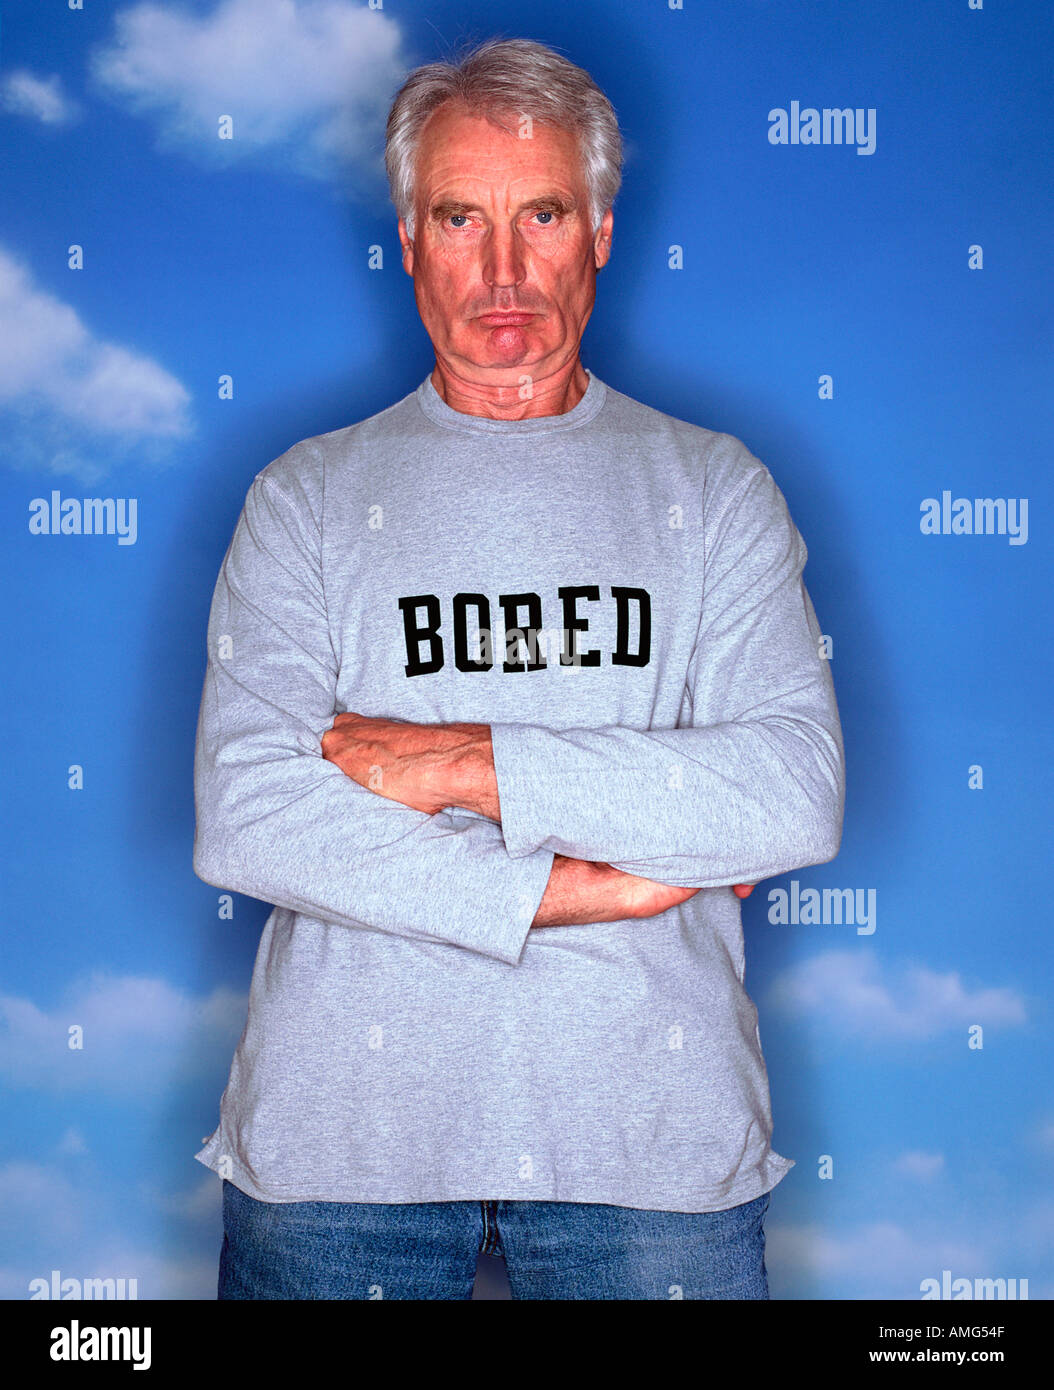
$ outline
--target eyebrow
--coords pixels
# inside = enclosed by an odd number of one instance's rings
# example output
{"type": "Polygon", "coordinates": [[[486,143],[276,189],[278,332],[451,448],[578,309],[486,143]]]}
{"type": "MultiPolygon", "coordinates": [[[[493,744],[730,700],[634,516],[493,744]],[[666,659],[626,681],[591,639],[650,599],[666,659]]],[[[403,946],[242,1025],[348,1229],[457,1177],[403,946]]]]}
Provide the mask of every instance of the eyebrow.
{"type": "MultiPolygon", "coordinates": [[[[541,211],[551,211],[564,216],[578,206],[575,201],[555,192],[549,192],[522,203],[515,211],[519,212],[531,208],[541,211]]],[[[433,204],[428,213],[432,220],[441,221],[450,216],[482,211],[479,206],[455,199],[442,199],[433,204]]]]}

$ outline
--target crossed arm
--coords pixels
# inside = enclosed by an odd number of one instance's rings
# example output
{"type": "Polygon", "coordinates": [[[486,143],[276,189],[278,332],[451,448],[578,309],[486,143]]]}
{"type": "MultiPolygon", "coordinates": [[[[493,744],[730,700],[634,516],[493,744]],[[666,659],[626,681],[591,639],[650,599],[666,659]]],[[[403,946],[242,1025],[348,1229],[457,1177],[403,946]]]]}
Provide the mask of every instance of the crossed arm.
{"type": "MultiPolygon", "coordinates": [[[[339,714],[321,739],[323,758],[337,765],[351,780],[407,807],[433,815],[449,806],[465,808],[500,824],[501,810],[489,725],[476,723],[420,724],[348,712],[339,714]]],[[[534,927],[590,923],[656,915],[694,895],[699,889],[669,885],[618,870],[611,865],[556,854],[546,890],[533,921],[534,927]]],[[[749,895],[754,885],[737,884],[734,890],[742,899],[749,895]]]]}
{"type": "Polygon", "coordinates": [[[549,728],[540,724],[419,724],[335,713],[342,655],[335,643],[322,560],[323,461],[313,444],[298,445],[254,479],[218,577],[209,614],[208,657],[196,742],[194,871],[203,881],[330,924],[459,946],[517,965],[530,927],[650,917],[706,888],[750,883],[835,856],[840,836],[844,780],[840,730],[827,663],[816,656],[820,631],[800,577],[806,553],[770,475],[734,441],[720,436],[710,455],[703,604],[684,694],[688,707],[675,728],[549,728]]]}

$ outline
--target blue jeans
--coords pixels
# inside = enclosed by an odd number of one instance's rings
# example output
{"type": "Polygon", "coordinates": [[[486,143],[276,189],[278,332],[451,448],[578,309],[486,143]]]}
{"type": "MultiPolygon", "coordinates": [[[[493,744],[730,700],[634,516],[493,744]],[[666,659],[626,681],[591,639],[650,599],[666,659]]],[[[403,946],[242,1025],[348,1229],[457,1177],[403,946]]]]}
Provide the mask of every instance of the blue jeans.
{"type": "Polygon", "coordinates": [[[223,1243],[220,1257],[218,1298],[222,1300],[470,1300],[479,1252],[503,1256],[513,1299],[712,1299],[767,1300],[763,1223],[770,1194],[722,1211],[702,1213],[636,1209],[602,1204],[516,1200],[413,1203],[260,1202],[223,1180],[223,1243]]]}

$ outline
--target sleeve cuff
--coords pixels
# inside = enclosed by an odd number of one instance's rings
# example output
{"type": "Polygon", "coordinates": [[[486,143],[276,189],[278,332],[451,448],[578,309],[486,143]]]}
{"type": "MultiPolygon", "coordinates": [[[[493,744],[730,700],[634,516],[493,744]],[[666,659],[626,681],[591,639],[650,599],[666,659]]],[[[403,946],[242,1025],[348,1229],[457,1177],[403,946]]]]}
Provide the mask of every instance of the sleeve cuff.
{"type": "MultiPolygon", "coordinates": [[[[516,864],[509,863],[511,856],[499,854],[500,871],[481,897],[478,912],[458,926],[458,944],[510,964],[518,964],[534,918],[545,893],[556,852],[540,850],[536,853],[516,856],[516,864]]],[[[494,831],[494,822],[464,808],[450,807],[444,811],[454,821],[460,818],[485,820],[494,831]]]]}
{"type": "Polygon", "coordinates": [[[491,724],[492,751],[500,806],[502,831],[509,856],[515,860],[534,853],[548,836],[543,797],[546,778],[531,778],[531,767],[539,764],[541,751],[538,746],[538,735],[545,737],[545,731],[528,725],[508,724],[491,724]]]}

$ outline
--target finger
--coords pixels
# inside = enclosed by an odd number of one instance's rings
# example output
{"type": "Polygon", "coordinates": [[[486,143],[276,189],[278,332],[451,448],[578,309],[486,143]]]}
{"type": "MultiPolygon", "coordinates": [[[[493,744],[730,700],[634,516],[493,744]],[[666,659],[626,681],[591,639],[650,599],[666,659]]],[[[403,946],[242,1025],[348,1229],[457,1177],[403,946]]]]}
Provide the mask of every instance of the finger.
{"type": "Polygon", "coordinates": [[[750,895],[756,885],[750,884],[738,884],[733,887],[734,892],[740,899],[744,899],[750,895]]]}

